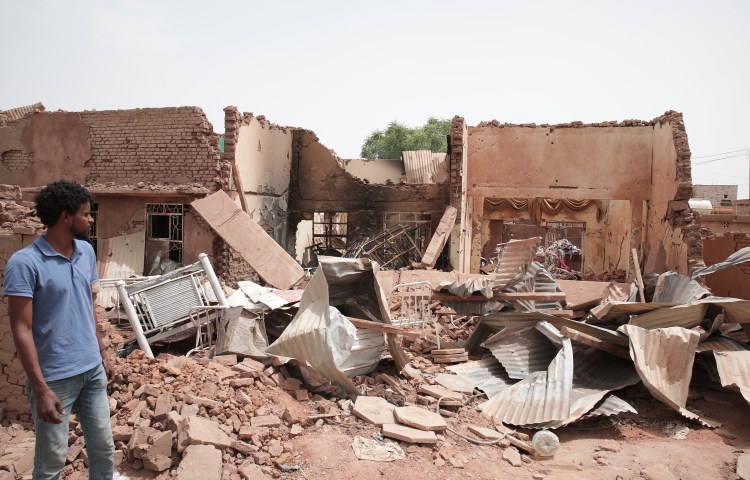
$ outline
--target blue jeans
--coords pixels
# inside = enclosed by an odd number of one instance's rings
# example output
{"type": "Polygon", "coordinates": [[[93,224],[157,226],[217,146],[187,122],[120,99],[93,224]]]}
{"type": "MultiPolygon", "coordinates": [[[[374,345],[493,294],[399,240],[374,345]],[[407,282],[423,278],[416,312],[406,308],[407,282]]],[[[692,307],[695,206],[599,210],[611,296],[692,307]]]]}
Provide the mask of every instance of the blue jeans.
{"type": "Polygon", "coordinates": [[[89,462],[89,478],[93,480],[112,480],[114,465],[114,446],[110,421],[108,399],[106,390],[107,378],[102,364],[82,374],[46,383],[58,397],[66,414],[60,416],[63,423],[57,424],[45,422],[38,419],[34,394],[29,385],[25,387],[30,399],[30,404],[36,432],[33,480],[57,480],[65,464],[68,450],[68,441],[69,423],[71,408],[75,408],[76,414],[83,430],[89,462]]]}

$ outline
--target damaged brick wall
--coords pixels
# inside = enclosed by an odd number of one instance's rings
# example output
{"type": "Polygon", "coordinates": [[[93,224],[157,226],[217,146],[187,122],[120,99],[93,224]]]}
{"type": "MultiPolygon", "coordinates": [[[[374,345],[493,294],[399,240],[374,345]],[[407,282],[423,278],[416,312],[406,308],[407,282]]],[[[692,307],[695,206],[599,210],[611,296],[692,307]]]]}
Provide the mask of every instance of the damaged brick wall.
{"type": "Polygon", "coordinates": [[[358,237],[375,235],[383,230],[385,212],[417,212],[430,214],[433,229],[437,225],[449,201],[449,183],[424,185],[389,185],[371,184],[353,176],[345,170],[343,161],[321,143],[313,132],[302,129],[293,131],[292,166],[290,184],[290,216],[292,232],[288,245],[294,245],[297,221],[313,212],[349,212],[348,223],[348,232],[352,232],[358,237]]]}
{"type": "Polygon", "coordinates": [[[86,184],[109,182],[124,185],[146,182],[157,184],[198,184],[207,186],[213,191],[221,187],[221,169],[218,139],[202,110],[196,107],[179,107],[105,111],[67,112],[38,112],[24,118],[9,122],[0,128],[0,158],[4,162],[0,169],[0,183],[20,185],[24,187],[37,187],[62,178],[86,184]]]}
{"type": "MultiPolygon", "coordinates": [[[[44,228],[34,214],[33,203],[25,201],[18,186],[0,185],[0,285],[2,281],[7,263],[13,253],[30,244],[40,235],[44,228]]],[[[5,418],[14,419],[29,420],[29,411],[28,400],[24,392],[25,378],[23,368],[17,356],[9,321],[7,300],[3,295],[0,305],[0,410],[5,410],[5,418]]]]}

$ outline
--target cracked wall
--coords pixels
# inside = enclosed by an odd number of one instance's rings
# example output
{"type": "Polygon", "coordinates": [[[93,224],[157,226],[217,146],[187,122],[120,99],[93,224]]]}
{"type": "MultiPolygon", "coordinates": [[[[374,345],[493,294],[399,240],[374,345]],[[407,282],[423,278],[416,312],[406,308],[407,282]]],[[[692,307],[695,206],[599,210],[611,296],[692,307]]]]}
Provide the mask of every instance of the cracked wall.
{"type": "Polygon", "coordinates": [[[228,107],[225,111],[225,126],[227,131],[233,130],[234,144],[225,147],[225,154],[232,157],[236,167],[232,175],[239,175],[249,215],[272,237],[281,245],[286,245],[288,232],[288,213],[290,176],[292,164],[292,129],[278,126],[269,122],[262,116],[255,117],[252,113],[239,114],[234,107],[228,107]]]}

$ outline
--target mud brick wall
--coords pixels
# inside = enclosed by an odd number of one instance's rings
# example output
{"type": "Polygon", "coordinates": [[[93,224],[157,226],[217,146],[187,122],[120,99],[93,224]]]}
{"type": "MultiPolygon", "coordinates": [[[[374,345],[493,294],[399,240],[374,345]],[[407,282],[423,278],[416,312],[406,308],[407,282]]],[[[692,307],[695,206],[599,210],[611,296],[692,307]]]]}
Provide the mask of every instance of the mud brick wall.
{"type": "Polygon", "coordinates": [[[221,183],[220,154],[217,135],[213,133],[213,127],[199,107],[179,107],[175,108],[154,108],[108,111],[89,111],[80,113],[81,119],[88,127],[91,144],[91,158],[87,182],[116,181],[120,183],[153,182],[161,183],[170,182],[181,184],[198,183],[219,188],[221,183]]]}
{"type": "MultiPolygon", "coordinates": [[[[7,299],[3,296],[0,301],[0,410],[4,410],[6,419],[12,419],[29,420],[29,409],[28,398],[24,392],[25,378],[23,369],[17,356],[10,327],[7,304],[7,299]]],[[[7,262],[13,253],[34,240],[35,236],[16,234],[1,234],[0,239],[0,282],[3,278],[7,262]]]]}

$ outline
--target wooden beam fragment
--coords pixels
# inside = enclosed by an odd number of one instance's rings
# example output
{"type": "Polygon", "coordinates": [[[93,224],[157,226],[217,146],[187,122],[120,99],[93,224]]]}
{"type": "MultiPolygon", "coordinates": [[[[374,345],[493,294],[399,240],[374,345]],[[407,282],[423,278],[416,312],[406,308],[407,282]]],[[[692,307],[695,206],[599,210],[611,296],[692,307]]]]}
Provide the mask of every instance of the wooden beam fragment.
{"type": "Polygon", "coordinates": [[[421,260],[421,264],[428,269],[433,269],[438,257],[442,251],[450,234],[455,222],[457,214],[457,208],[448,205],[439,223],[421,260]]]}
{"type": "Polygon", "coordinates": [[[567,295],[563,292],[510,292],[506,293],[496,292],[491,299],[482,295],[472,295],[467,297],[463,297],[449,293],[443,292],[434,292],[431,300],[444,301],[469,302],[478,301],[508,301],[529,300],[552,301],[564,301],[567,295]]]}
{"type": "Polygon", "coordinates": [[[411,331],[399,326],[361,319],[350,317],[346,317],[355,327],[373,330],[391,334],[400,335],[406,338],[415,339],[421,336],[421,332],[411,331]]]}
{"type": "Polygon", "coordinates": [[[642,277],[639,263],[638,254],[636,248],[632,248],[632,254],[634,265],[636,277],[637,284],[641,302],[646,302],[644,294],[644,286],[642,277]]]}

